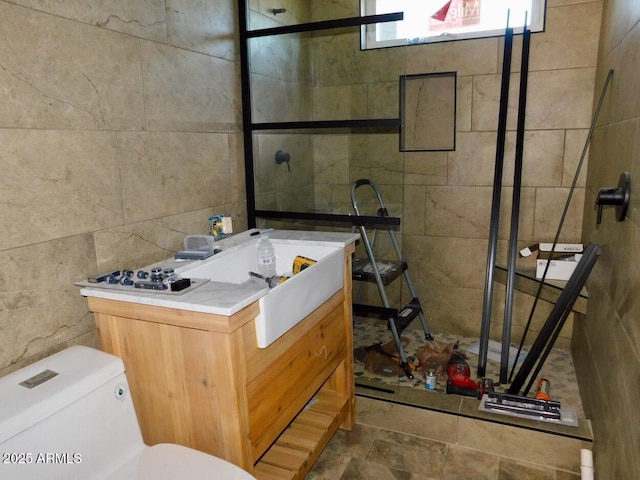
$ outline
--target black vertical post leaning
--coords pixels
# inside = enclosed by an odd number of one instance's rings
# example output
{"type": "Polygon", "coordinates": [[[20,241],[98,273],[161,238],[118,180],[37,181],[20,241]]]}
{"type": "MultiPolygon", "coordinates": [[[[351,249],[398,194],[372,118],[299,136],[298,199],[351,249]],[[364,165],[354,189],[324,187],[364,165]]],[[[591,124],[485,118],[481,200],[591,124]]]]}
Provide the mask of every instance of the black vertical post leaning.
{"type": "Polygon", "coordinates": [[[582,257],[571,276],[544,324],[508,390],[509,394],[518,394],[525,381],[533,369],[537,361],[537,366],[523,395],[527,395],[542,366],[553,346],[568,316],[596,261],[599,254],[599,246],[591,242],[587,247],[582,257]]]}
{"type": "Polygon", "coordinates": [[[519,95],[514,173],[509,244],[505,304],[503,324],[502,345],[499,380],[501,384],[508,383],[508,371],[511,337],[511,330],[515,284],[515,276],[517,249],[522,178],[526,107],[531,31],[527,28],[526,17],[523,35],[519,95]]]}
{"type": "Polygon", "coordinates": [[[491,317],[497,246],[503,170],[505,145],[507,112],[510,80],[513,37],[513,29],[507,26],[505,34],[500,101],[498,123],[496,148],[491,215],[490,219],[489,238],[482,319],[479,348],[478,377],[484,377],[486,370],[487,354],[491,317]]]}

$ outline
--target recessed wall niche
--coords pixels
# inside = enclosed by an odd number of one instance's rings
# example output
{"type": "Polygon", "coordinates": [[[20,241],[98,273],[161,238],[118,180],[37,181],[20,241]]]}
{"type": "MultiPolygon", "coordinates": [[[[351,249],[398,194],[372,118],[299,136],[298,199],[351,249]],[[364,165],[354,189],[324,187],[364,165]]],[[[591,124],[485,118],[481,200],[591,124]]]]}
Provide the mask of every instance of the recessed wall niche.
{"type": "Polygon", "coordinates": [[[400,76],[400,110],[401,120],[400,151],[455,151],[456,105],[456,94],[457,72],[443,72],[400,76]]]}

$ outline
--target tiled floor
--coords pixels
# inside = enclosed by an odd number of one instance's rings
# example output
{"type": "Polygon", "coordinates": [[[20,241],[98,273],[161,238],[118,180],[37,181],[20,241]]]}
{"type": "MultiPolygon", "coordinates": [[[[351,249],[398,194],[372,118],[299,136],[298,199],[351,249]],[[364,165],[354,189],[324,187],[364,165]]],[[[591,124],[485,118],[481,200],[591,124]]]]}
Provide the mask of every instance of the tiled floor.
{"type": "MultiPolygon", "coordinates": [[[[338,430],[307,476],[307,480],[356,480],[360,479],[375,480],[510,480],[579,480],[579,448],[591,448],[592,433],[589,420],[581,418],[579,428],[558,425],[478,411],[478,399],[425,391],[421,376],[412,382],[403,377],[386,377],[366,372],[363,365],[356,365],[356,425],[351,432],[338,430]]],[[[557,396],[582,412],[570,356],[562,355],[559,361],[547,362],[555,375],[552,380],[557,396]]],[[[365,320],[359,333],[354,335],[354,345],[364,346],[383,340],[387,330],[365,320]]],[[[403,336],[425,338],[407,330],[403,336]]],[[[423,341],[409,338],[409,343],[421,346],[423,341]]],[[[443,341],[453,341],[447,337],[443,341]]]]}
{"type": "MultiPolygon", "coordinates": [[[[578,410],[582,418],[584,418],[573,362],[569,351],[554,347],[546,359],[539,375],[547,378],[551,381],[553,398],[565,404],[570,405],[578,410]]],[[[365,318],[357,317],[354,323],[354,348],[371,346],[372,344],[389,342],[393,345],[391,334],[385,322],[375,321],[365,318]]],[[[355,372],[357,380],[362,377],[381,383],[403,387],[424,389],[423,375],[417,373],[414,380],[408,380],[405,375],[395,376],[377,375],[367,370],[356,353],[355,372]]],[[[436,347],[452,346],[457,343],[460,351],[466,355],[468,363],[474,375],[478,362],[477,349],[473,352],[470,347],[479,343],[477,338],[442,333],[434,334],[436,347]]],[[[420,359],[418,351],[425,348],[428,344],[435,344],[424,339],[424,332],[413,324],[402,332],[405,351],[409,357],[420,359]]],[[[486,376],[498,382],[500,367],[498,356],[494,362],[492,355],[494,352],[490,350],[486,365],[486,376]]],[[[444,379],[446,375],[443,370],[441,379],[439,383],[440,391],[444,392],[444,379]]],[[[525,347],[521,356],[521,361],[517,363],[516,374],[526,354],[527,347],[525,347]]],[[[530,396],[535,395],[535,386],[531,389],[530,396]]],[[[514,358],[517,347],[513,346],[514,358]]]]}
{"type": "Polygon", "coordinates": [[[579,480],[580,476],[576,473],[554,469],[535,464],[530,464],[447,443],[376,427],[357,422],[352,432],[339,430],[330,442],[306,478],[308,480],[354,480],[358,479],[375,480],[507,480],[579,480]]]}
{"type": "MultiPolygon", "coordinates": [[[[363,363],[358,352],[363,348],[379,342],[385,343],[391,340],[391,335],[384,322],[372,322],[368,319],[357,318],[354,324],[354,344],[356,348],[354,369],[356,386],[371,396],[387,400],[423,407],[452,412],[460,412],[461,397],[444,394],[447,375],[443,371],[436,391],[426,391],[424,385],[424,377],[422,372],[415,372],[415,379],[409,380],[403,375],[386,375],[373,373],[363,363]]],[[[585,418],[572,359],[569,350],[552,349],[539,376],[544,376],[551,381],[551,392],[553,399],[561,402],[563,409],[573,410],[581,421],[585,418]]],[[[466,354],[474,374],[478,356],[470,352],[469,347],[476,339],[452,335],[441,334],[436,336],[437,343],[441,345],[459,343],[461,351],[466,354]]],[[[425,345],[424,334],[421,330],[407,328],[402,335],[407,355],[419,357],[418,350],[425,345]]],[[[487,377],[498,381],[499,363],[489,358],[487,362],[487,377]]],[[[479,417],[483,416],[467,408],[465,414],[479,417]]],[[[507,386],[497,386],[496,391],[504,391],[507,386]]],[[[529,396],[535,396],[535,387],[529,392],[529,396]]],[[[511,423],[513,417],[502,419],[507,423],[511,423]]],[[[390,362],[383,356],[377,356],[383,360],[390,362]]],[[[552,432],[556,425],[550,425],[552,432]]]]}

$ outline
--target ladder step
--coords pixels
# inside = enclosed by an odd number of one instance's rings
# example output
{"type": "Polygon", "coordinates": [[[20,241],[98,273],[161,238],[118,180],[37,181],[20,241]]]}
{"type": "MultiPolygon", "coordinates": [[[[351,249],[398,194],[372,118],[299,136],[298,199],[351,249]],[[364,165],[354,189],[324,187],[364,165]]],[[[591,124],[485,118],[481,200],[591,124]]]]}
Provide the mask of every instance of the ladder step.
{"type": "Polygon", "coordinates": [[[421,306],[418,298],[413,298],[410,302],[401,309],[389,308],[378,306],[359,304],[354,303],[352,306],[354,315],[372,318],[378,318],[387,320],[393,317],[399,335],[421,312],[421,306]]]}
{"type": "Polygon", "coordinates": [[[367,305],[363,304],[353,303],[352,306],[352,311],[354,315],[359,316],[370,318],[377,318],[386,320],[389,318],[395,318],[398,312],[398,310],[394,308],[386,308],[381,306],[367,305]]]}
{"type": "Polygon", "coordinates": [[[409,303],[399,310],[395,319],[397,329],[399,334],[420,314],[421,310],[421,306],[418,298],[413,298],[409,303]]]}
{"type": "MultiPolygon", "coordinates": [[[[406,261],[375,260],[376,264],[378,268],[383,284],[387,286],[401,275],[407,270],[408,266],[406,261]]],[[[356,259],[353,261],[352,274],[353,280],[360,281],[364,281],[372,283],[376,283],[376,280],[373,268],[371,262],[367,259],[356,259]]]]}

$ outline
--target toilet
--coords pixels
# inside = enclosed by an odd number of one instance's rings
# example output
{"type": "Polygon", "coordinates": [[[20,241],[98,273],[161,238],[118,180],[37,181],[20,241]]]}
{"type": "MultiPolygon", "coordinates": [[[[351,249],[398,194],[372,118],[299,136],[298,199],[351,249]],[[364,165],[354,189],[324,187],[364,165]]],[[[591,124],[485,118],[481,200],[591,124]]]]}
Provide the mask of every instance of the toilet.
{"type": "Polygon", "coordinates": [[[182,446],[171,444],[148,446],[144,444],[129,390],[122,360],[109,354],[85,346],[74,346],[27,366],[0,379],[0,478],[7,480],[58,479],[99,480],[198,480],[209,479],[232,480],[256,480],[253,476],[236,466],[220,458],[182,446]]]}

